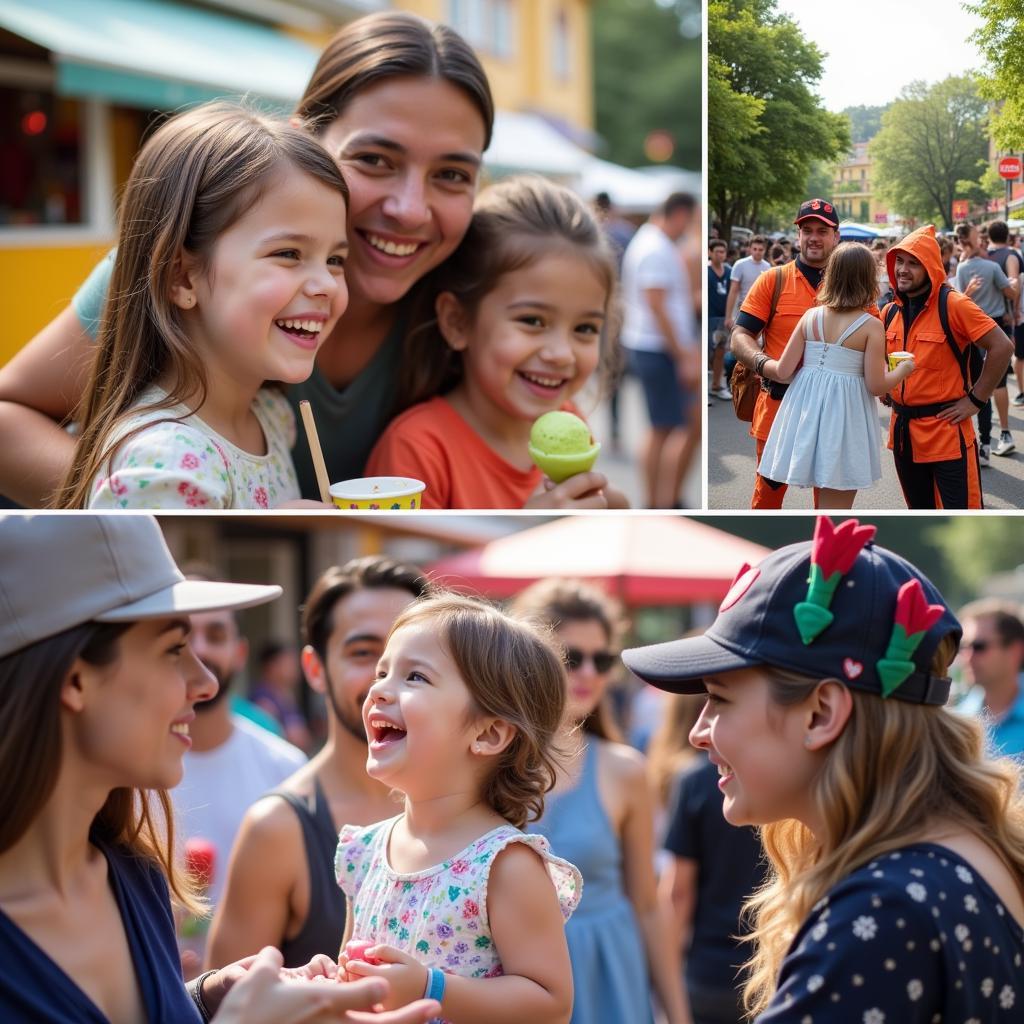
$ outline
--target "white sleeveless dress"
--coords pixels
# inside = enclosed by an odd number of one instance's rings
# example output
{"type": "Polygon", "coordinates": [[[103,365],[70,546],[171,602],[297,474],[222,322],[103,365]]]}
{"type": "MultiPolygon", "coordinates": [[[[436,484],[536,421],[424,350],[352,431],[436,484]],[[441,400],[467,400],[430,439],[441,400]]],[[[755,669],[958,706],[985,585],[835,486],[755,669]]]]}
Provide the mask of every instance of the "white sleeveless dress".
{"type": "Polygon", "coordinates": [[[787,390],[773,424],[757,472],[767,479],[800,487],[816,486],[839,490],[853,490],[867,487],[880,479],[881,432],[876,399],[868,392],[864,378],[864,353],[845,347],[844,342],[872,315],[864,312],[833,342],[823,341],[823,306],[805,321],[805,345],[803,363],[787,390]]]}

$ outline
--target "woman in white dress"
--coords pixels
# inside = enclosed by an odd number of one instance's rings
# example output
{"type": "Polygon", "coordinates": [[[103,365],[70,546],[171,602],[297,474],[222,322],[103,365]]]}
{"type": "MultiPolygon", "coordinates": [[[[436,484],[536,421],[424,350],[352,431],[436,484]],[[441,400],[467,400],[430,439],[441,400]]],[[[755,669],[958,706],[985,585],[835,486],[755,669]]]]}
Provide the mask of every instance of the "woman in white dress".
{"type": "Polygon", "coordinates": [[[796,326],[780,360],[765,359],[756,371],[766,378],[782,382],[792,379],[773,425],[760,462],[759,473],[767,479],[801,487],[817,487],[816,507],[833,509],[852,508],[857,491],[880,480],[880,429],[875,398],[894,388],[915,369],[913,359],[906,359],[891,370],[886,369],[885,332],[873,306],[877,290],[876,265],[872,254],[862,243],[843,243],[832,253],[818,292],[818,305],[808,310],[796,326]]]}

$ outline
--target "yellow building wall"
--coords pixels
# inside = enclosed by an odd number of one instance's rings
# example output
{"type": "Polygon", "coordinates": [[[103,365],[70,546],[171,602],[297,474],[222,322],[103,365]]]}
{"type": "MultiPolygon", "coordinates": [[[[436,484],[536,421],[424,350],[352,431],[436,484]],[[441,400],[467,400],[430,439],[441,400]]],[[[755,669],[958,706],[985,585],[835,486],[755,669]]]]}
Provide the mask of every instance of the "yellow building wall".
{"type": "Polygon", "coordinates": [[[0,248],[0,289],[4,311],[0,333],[0,365],[5,363],[44,326],[66,307],[71,298],[109,246],[101,244],[50,248],[0,248]]]}
{"type": "MultiPolygon", "coordinates": [[[[477,51],[489,79],[496,106],[509,111],[538,110],[563,118],[581,128],[591,128],[593,124],[593,94],[590,17],[591,0],[516,0],[514,17],[517,36],[513,54],[509,59],[499,58],[477,45],[477,51]],[[554,72],[553,57],[556,19],[560,10],[564,10],[568,21],[571,41],[570,74],[567,81],[559,81],[554,72]]],[[[450,8],[449,0],[396,0],[395,7],[435,21],[447,21],[450,8]]]]}

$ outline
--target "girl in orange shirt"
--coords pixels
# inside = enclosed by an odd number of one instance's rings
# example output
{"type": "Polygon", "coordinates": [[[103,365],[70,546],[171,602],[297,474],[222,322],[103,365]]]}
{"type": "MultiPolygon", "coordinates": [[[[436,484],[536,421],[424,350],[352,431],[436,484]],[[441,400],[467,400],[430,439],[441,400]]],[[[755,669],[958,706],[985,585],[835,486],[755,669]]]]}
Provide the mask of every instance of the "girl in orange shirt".
{"type": "Polygon", "coordinates": [[[625,498],[598,472],[581,473],[553,486],[532,463],[528,448],[531,426],[542,413],[565,408],[597,372],[616,281],[614,256],[596,221],[581,201],[568,190],[536,177],[519,177],[489,188],[478,200],[467,237],[444,269],[435,305],[436,319],[411,346],[410,365],[419,402],[392,422],[370,455],[367,474],[414,476],[427,484],[422,503],[429,508],[587,508],[628,507],[625,498]]]}

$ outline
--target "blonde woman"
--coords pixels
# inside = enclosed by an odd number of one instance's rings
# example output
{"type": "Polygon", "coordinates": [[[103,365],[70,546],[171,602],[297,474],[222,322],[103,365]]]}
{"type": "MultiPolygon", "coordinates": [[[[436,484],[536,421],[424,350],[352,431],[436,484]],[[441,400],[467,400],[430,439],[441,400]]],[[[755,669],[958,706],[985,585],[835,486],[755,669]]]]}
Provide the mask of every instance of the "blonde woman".
{"type": "Polygon", "coordinates": [[[875,528],[850,519],[837,528],[820,517],[812,544],[789,545],[741,572],[705,636],[624,652],[624,661],[639,676],[675,692],[707,691],[707,703],[690,738],[718,766],[725,818],[733,825],[759,824],[773,875],[750,903],[755,945],[744,1002],[759,1022],[842,1021],[1007,1021],[1018,1019],[1024,1000],[1024,806],[1019,767],[988,756],[979,724],[944,709],[951,683],[946,673],[962,634],[959,624],[934,586],[913,565],[872,543],[875,528]]]}

